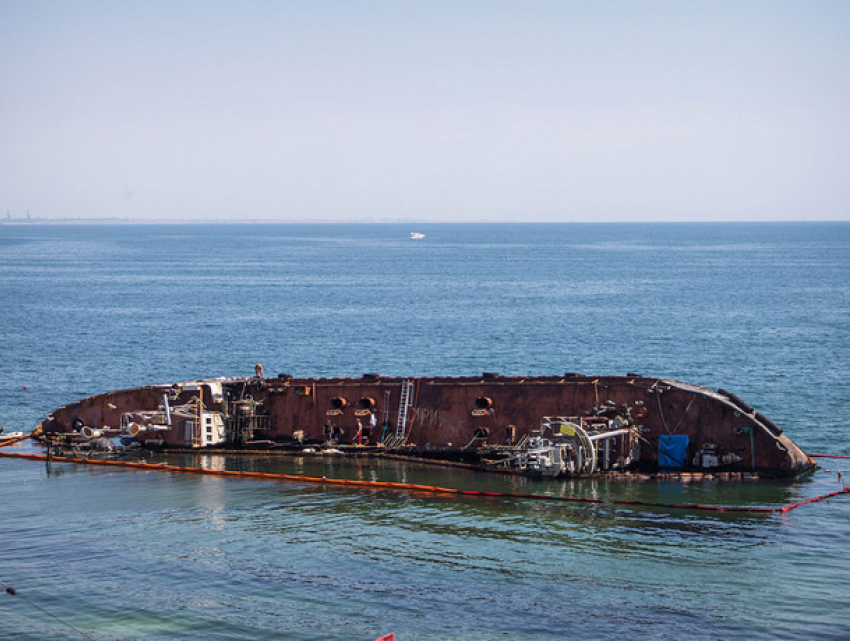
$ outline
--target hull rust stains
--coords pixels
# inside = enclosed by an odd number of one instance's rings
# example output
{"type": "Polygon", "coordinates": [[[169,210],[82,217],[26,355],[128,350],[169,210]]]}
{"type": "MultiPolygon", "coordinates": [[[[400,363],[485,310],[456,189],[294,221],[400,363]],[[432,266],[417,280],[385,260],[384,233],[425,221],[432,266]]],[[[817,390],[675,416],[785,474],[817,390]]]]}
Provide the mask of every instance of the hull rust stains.
{"type": "Polygon", "coordinates": [[[212,448],[304,450],[328,448],[359,452],[389,452],[433,460],[461,461],[492,470],[555,477],[624,472],[668,473],[672,472],[741,473],[790,478],[814,468],[814,462],[784,434],[781,428],[730,392],[712,390],[665,379],[638,376],[584,376],[504,377],[490,372],[477,377],[436,377],[402,378],[366,374],[359,378],[295,378],[289,375],[267,378],[260,372],[254,377],[209,379],[128,389],[92,396],[54,410],[36,427],[35,435],[53,443],[76,447],[114,436],[149,447],[185,449],[212,448]]]}

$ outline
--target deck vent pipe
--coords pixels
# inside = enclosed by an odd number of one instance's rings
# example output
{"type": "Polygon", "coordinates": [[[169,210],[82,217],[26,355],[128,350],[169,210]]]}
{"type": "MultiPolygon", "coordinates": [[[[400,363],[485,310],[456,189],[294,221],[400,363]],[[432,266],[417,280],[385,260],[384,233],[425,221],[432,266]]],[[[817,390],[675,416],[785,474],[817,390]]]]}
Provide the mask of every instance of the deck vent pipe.
{"type": "Polygon", "coordinates": [[[489,397],[483,396],[476,399],[475,404],[476,408],[483,410],[489,409],[493,407],[493,400],[489,397]]]}
{"type": "Polygon", "coordinates": [[[87,425],[82,428],[81,433],[84,437],[88,439],[92,439],[99,438],[103,434],[102,430],[94,428],[87,425]]]}
{"type": "Polygon", "coordinates": [[[163,394],[163,400],[164,408],[166,416],[166,424],[171,427],[172,422],[170,406],[168,396],[167,394],[163,394]]]}
{"type": "Polygon", "coordinates": [[[368,397],[362,397],[358,402],[358,408],[366,410],[373,410],[376,406],[376,402],[374,398],[368,397]]]}

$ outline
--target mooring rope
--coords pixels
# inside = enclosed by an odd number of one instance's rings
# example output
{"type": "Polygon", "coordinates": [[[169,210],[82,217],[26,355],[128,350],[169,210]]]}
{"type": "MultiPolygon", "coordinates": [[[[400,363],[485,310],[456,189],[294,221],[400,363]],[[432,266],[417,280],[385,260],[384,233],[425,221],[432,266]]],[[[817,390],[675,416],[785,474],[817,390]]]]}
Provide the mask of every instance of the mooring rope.
{"type": "Polygon", "coordinates": [[[418,492],[451,495],[586,503],[625,505],[725,512],[766,513],[785,513],[805,504],[814,503],[843,494],[850,494],[850,487],[845,486],[840,490],[780,507],[732,506],[693,504],[679,504],[617,499],[607,501],[597,498],[562,496],[543,494],[526,494],[478,491],[403,483],[333,478],[271,473],[211,469],[129,461],[97,459],[81,459],[57,456],[50,457],[42,455],[6,452],[0,452],[0,457],[17,458],[28,460],[63,462],[86,465],[126,467],[156,471],[168,471],[199,474],[289,481],[305,483],[418,492]]]}
{"type": "Polygon", "coordinates": [[[52,618],[73,631],[80,636],[85,638],[94,640],[94,637],[79,629],[50,612],[37,603],[31,600],[11,586],[0,580],[0,584],[6,594],[14,597],[18,597],[25,601],[26,603],[35,608],[44,614],[52,618]]]}
{"type": "Polygon", "coordinates": [[[817,454],[806,454],[812,458],[821,458],[844,459],[850,459],[850,456],[844,455],[817,454]]]}

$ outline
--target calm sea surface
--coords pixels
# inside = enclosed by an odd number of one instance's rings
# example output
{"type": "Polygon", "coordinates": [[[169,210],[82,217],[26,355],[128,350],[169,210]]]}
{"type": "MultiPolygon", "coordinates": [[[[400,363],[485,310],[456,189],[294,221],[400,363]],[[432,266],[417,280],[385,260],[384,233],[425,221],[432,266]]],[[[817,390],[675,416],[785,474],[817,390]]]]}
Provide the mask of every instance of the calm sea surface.
{"type": "MultiPolygon", "coordinates": [[[[806,451],[850,455],[850,223],[809,224],[30,226],[0,225],[0,425],[28,431],[42,414],[80,397],[125,387],[224,375],[250,375],[258,361],[269,375],[428,375],[601,373],[640,372],[733,391],[778,423],[806,451]]],[[[780,515],[701,513],[670,509],[473,499],[329,488],[301,484],[0,460],[0,582],[19,594],[0,593],[0,639],[372,639],[393,631],[399,640],[430,639],[645,638],[845,639],[850,637],[850,499],[846,495],[780,515]]],[[[774,506],[840,489],[836,471],[850,468],[850,461],[827,461],[812,477],[792,482],[667,483],[531,481],[402,463],[196,456],[189,463],[323,476],[397,480],[454,487],[662,501],[774,506]]]]}

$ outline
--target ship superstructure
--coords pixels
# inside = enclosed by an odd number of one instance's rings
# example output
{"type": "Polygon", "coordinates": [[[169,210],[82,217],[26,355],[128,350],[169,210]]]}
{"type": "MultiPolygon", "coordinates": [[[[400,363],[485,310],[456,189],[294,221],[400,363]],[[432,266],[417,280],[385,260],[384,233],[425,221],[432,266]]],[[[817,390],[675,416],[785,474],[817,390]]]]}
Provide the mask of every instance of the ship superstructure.
{"type": "Polygon", "coordinates": [[[436,460],[466,461],[486,468],[547,476],[583,476],[602,473],[675,470],[747,472],[765,476],[794,476],[814,467],[810,458],[784,434],[781,428],[733,394],[662,379],[631,374],[624,376],[589,376],[575,373],[539,377],[501,376],[493,372],[471,377],[384,377],[374,373],[355,378],[302,378],[284,374],[266,378],[259,367],[255,377],[205,379],[127,389],[89,397],[54,410],[36,429],[51,442],[77,443],[110,436],[134,440],[146,446],[184,449],[229,448],[273,449],[332,448],[344,451],[382,451],[436,460]]]}

